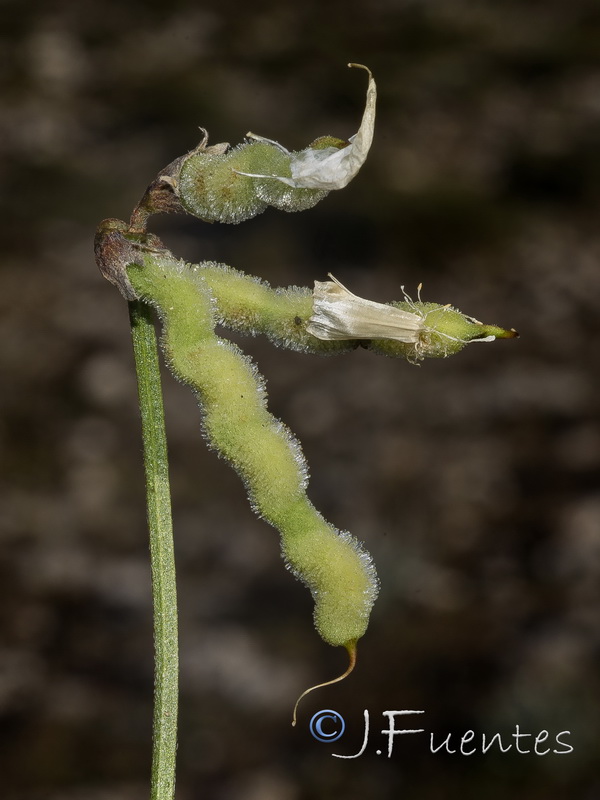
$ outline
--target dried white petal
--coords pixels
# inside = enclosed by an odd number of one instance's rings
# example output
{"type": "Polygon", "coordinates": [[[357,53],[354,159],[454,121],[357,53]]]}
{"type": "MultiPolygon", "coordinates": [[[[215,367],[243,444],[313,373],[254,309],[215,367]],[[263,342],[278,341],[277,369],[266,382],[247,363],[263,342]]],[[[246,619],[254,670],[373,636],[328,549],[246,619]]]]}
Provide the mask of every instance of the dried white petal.
{"type": "MultiPolygon", "coordinates": [[[[302,151],[290,153],[290,161],[291,177],[238,172],[242,175],[258,178],[271,178],[286,184],[293,188],[319,189],[327,191],[344,188],[358,172],[365,161],[373,139],[376,105],[376,85],[370,70],[363,65],[350,63],[349,67],[358,67],[367,71],[369,78],[365,108],[358,132],[349,139],[350,144],[342,148],[332,146],[320,149],[308,148],[302,151]]],[[[279,143],[248,133],[251,138],[270,142],[285,152],[287,152],[279,143]]]]}
{"type": "Polygon", "coordinates": [[[396,307],[367,300],[352,293],[331,275],[332,281],[319,282],[315,280],[313,312],[307,324],[307,331],[318,339],[327,340],[360,339],[393,339],[406,343],[418,343],[420,334],[424,329],[424,318],[418,314],[402,310],[396,307]]]}

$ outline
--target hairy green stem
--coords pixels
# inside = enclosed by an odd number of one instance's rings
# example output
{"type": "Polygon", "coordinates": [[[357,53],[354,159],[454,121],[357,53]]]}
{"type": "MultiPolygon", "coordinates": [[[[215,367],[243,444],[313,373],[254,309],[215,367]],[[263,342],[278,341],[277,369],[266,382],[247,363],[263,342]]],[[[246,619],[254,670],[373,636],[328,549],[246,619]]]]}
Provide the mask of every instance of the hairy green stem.
{"type": "Polygon", "coordinates": [[[155,660],[155,682],[151,800],[170,800],[174,797],[177,736],[178,690],[178,647],[176,579],[172,528],[167,449],[156,337],[150,308],[139,301],[129,302],[130,319],[137,378],[142,428],[152,575],[155,660]]]}

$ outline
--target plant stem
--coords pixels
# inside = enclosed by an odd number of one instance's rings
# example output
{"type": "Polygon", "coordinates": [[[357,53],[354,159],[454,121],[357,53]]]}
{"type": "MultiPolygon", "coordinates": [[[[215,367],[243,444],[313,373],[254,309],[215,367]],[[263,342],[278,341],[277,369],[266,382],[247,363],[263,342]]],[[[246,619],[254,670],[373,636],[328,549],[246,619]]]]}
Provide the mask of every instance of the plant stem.
{"type": "Polygon", "coordinates": [[[155,661],[155,682],[151,792],[151,800],[172,800],[175,788],[175,771],[177,736],[178,690],[178,645],[176,579],[172,527],[167,448],[156,337],[150,308],[138,301],[129,302],[130,317],[142,426],[152,578],[155,661]]]}

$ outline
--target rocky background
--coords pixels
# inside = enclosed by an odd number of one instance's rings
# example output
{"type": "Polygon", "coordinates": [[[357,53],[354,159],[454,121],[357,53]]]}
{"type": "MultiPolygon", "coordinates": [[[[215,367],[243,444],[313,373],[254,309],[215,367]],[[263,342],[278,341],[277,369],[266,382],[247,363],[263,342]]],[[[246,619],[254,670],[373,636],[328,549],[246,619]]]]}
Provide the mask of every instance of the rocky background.
{"type": "Polygon", "coordinates": [[[93,230],[103,217],[127,217],[156,171],[197,143],[201,124],[213,141],[240,142],[248,129],[298,149],[325,132],[344,137],[356,132],[364,101],[365,76],[344,66],[350,60],[370,65],[379,85],[375,146],[353,184],[302,215],[270,211],[237,227],[208,225],[187,217],[165,217],[152,225],[176,254],[191,260],[217,259],[281,285],[310,285],[330,271],[357,293],[382,302],[424,283],[424,298],[454,304],[466,313],[521,331],[520,340],[472,346],[456,357],[415,366],[359,352],[329,360],[276,350],[260,339],[240,341],[268,378],[271,409],[299,435],[312,470],[310,497],[328,518],[365,542],[378,565],[382,589],[352,678],[305,699],[297,729],[290,728],[291,709],[299,691],[344,669],[344,654],[323,644],[311,627],[311,597],[282,567],[275,532],[251,514],[238,478],[204,446],[198,414],[190,392],[165,375],[181,616],[181,716],[177,800],[443,799],[596,800],[600,795],[597,765],[600,733],[600,442],[598,361],[600,285],[600,9],[596,0],[530,2],[367,0],[239,3],[4,0],[0,7],[2,238],[0,309],[1,410],[0,603],[0,795],[7,800],[138,800],[148,797],[153,678],[151,608],[139,425],[126,307],[118,293],[97,274],[92,255],[93,230]],[[397,737],[388,760],[383,710],[422,709],[425,715],[400,720],[458,744],[465,731],[475,730],[472,755],[430,753],[427,734],[397,737]],[[311,715],[326,707],[344,715],[348,731],[335,745],[318,743],[307,730],[311,715]],[[561,730],[573,753],[519,754],[512,737],[519,724],[523,751],[546,729],[551,750],[561,730]],[[337,760],[330,753],[356,754],[362,742],[364,709],[370,710],[371,739],[363,757],[337,760]],[[501,733],[510,752],[481,754],[481,736],[501,733]]]}

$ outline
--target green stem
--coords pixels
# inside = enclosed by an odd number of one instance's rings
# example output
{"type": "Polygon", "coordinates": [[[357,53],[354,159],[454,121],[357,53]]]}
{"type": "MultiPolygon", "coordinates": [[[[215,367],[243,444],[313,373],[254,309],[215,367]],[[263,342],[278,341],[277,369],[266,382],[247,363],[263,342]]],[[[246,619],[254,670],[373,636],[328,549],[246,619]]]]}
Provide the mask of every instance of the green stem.
{"type": "Polygon", "coordinates": [[[177,736],[178,690],[178,648],[176,580],[172,528],[167,449],[156,337],[150,309],[139,301],[129,302],[130,318],[142,425],[152,577],[155,660],[155,682],[151,800],[172,800],[175,788],[175,771],[177,736]]]}

